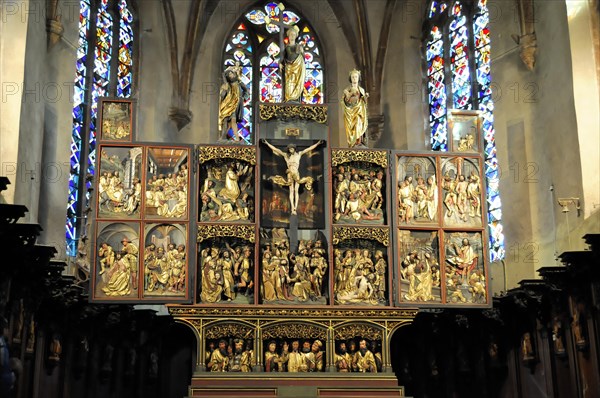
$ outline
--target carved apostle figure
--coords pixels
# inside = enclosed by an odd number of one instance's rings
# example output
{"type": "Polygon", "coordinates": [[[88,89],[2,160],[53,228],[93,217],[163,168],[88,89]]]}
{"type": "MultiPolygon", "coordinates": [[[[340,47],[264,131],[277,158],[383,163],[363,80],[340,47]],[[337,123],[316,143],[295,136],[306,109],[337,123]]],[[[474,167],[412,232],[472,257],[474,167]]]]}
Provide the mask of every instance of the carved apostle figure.
{"type": "MultiPolygon", "coordinates": [[[[292,343],[292,352],[286,352],[286,364],[288,372],[304,372],[308,371],[308,367],[305,356],[300,352],[300,345],[298,340],[294,340],[292,343]]],[[[284,353],[286,346],[284,343],[284,353]]]]}
{"type": "Polygon", "coordinates": [[[366,340],[363,339],[359,341],[359,350],[354,354],[353,363],[353,369],[358,372],[364,372],[377,373],[377,365],[373,354],[367,347],[366,340]]]}
{"type": "Polygon", "coordinates": [[[212,372],[224,372],[228,371],[229,363],[229,359],[227,349],[227,344],[225,340],[220,340],[218,344],[218,349],[214,350],[211,356],[210,360],[208,364],[208,369],[212,372]]]}
{"type": "Polygon", "coordinates": [[[251,353],[248,351],[244,351],[244,340],[240,339],[234,339],[234,349],[231,357],[229,363],[229,372],[251,372],[251,353]]]}
{"type": "Polygon", "coordinates": [[[277,344],[273,339],[268,345],[268,350],[265,354],[264,362],[265,364],[265,371],[270,372],[283,371],[282,364],[282,360],[279,354],[276,352],[277,344]]]}
{"type": "Polygon", "coordinates": [[[324,351],[321,351],[323,344],[320,340],[316,340],[311,344],[307,341],[304,342],[303,349],[304,356],[305,356],[308,368],[308,372],[322,371],[324,367],[324,351]]]}
{"type": "Polygon", "coordinates": [[[338,352],[334,356],[334,364],[338,372],[350,372],[352,369],[352,356],[348,353],[345,342],[340,342],[338,348],[338,352]]]}
{"type": "Polygon", "coordinates": [[[341,104],[344,115],[344,122],[348,146],[351,148],[359,145],[366,146],[366,136],[368,125],[367,99],[369,95],[365,91],[359,84],[361,72],[355,69],[349,72],[350,85],[343,92],[341,104]]]}

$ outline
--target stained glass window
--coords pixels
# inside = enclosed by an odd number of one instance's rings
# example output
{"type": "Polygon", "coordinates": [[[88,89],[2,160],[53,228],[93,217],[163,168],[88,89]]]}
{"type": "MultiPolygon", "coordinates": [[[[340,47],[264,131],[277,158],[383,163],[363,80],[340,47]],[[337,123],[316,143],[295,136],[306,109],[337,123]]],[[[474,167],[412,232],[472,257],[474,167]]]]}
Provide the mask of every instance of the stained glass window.
{"type": "Polygon", "coordinates": [[[480,111],[484,144],[484,155],[486,183],[486,195],[488,211],[488,228],[490,240],[490,261],[502,260],[505,256],[504,238],[501,221],[502,216],[499,189],[499,167],[496,155],[491,78],[489,15],[487,0],[443,1],[432,0],[427,9],[425,28],[428,33],[424,46],[428,81],[429,116],[432,150],[447,151],[448,132],[447,117],[449,109],[472,109],[480,111]]]}
{"type": "Polygon", "coordinates": [[[70,170],[66,227],[67,255],[75,256],[79,237],[82,233],[81,229],[85,224],[85,210],[89,205],[92,180],[95,171],[98,101],[100,97],[109,96],[130,97],[132,92],[134,30],[133,29],[133,17],[126,0],[99,0],[92,8],[90,0],[80,0],[80,16],[73,104],[73,122],[70,157],[70,170]],[[116,78],[111,85],[111,73],[116,70],[116,78]]]}
{"type": "MultiPolygon", "coordinates": [[[[284,30],[292,26],[298,26],[299,34],[297,42],[303,44],[306,73],[303,92],[301,98],[302,104],[324,104],[324,73],[322,55],[318,42],[310,25],[295,11],[280,3],[268,2],[252,8],[238,21],[230,34],[224,50],[223,70],[239,61],[243,75],[242,80],[249,89],[250,97],[245,103],[243,120],[238,123],[238,129],[244,140],[249,144],[253,142],[252,134],[253,130],[253,112],[252,105],[254,100],[266,103],[277,103],[283,101],[283,80],[280,65],[282,48],[288,41],[284,30]]],[[[229,129],[229,136],[233,135],[233,129],[229,129]]]]}

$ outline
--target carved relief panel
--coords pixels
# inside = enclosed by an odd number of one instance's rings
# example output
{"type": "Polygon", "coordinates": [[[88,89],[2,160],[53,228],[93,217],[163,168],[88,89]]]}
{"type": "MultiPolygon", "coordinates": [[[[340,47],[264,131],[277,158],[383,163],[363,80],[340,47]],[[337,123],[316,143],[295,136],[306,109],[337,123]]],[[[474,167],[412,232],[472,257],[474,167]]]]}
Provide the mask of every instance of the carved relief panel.
{"type": "Polygon", "coordinates": [[[366,224],[383,225],[387,224],[387,200],[389,191],[387,186],[388,158],[388,151],[343,150],[337,149],[332,151],[332,190],[333,224],[366,224]]]}

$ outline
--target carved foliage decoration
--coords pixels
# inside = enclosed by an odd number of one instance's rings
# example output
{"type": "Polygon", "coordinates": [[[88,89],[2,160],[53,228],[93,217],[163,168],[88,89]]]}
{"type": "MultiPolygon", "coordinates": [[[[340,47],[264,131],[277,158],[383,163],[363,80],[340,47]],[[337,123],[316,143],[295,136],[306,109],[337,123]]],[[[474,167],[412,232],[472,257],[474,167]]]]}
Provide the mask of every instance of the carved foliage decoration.
{"type": "Polygon", "coordinates": [[[244,325],[235,323],[229,323],[227,324],[219,324],[212,326],[207,327],[204,334],[205,338],[210,339],[217,339],[222,338],[226,336],[228,337],[248,339],[253,337],[254,329],[248,325],[244,325]]]}
{"type": "Polygon", "coordinates": [[[327,338],[327,330],[321,327],[315,325],[302,323],[287,323],[283,324],[278,324],[270,326],[264,328],[262,335],[264,339],[287,338],[316,338],[324,340],[327,338]]]}
{"type": "Polygon", "coordinates": [[[336,245],[345,240],[354,239],[369,239],[378,241],[385,246],[389,246],[390,233],[388,228],[366,227],[334,227],[333,232],[333,244],[336,245]]]}
{"type": "Polygon", "coordinates": [[[363,162],[368,162],[376,164],[384,168],[388,168],[388,155],[387,151],[375,151],[353,150],[332,150],[331,155],[331,162],[332,166],[336,166],[345,163],[358,161],[363,162]]]}
{"type": "Polygon", "coordinates": [[[323,124],[327,122],[327,106],[311,106],[289,105],[267,104],[260,104],[259,108],[260,118],[263,120],[269,120],[275,118],[283,121],[295,119],[310,120],[323,124]]]}
{"type": "Polygon", "coordinates": [[[241,146],[235,147],[213,146],[201,146],[199,149],[199,162],[204,163],[211,160],[227,158],[245,161],[253,165],[256,165],[256,150],[252,147],[245,147],[241,146]]]}
{"type": "Polygon", "coordinates": [[[382,330],[378,328],[369,325],[361,324],[352,324],[343,326],[335,330],[335,340],[346,340],[354,338],[359,336],[366,339],[373,340],[381,340],[383,336],[382,330]]]}
{"type": "Polygon", "coordinates": [[[279,319],[283,317],[288,318],[341,318],[345,319],[352,318],[378,318],[382,319],[399,318],[413,319],[416,315],[418,311],[417,309],[361,309],[354,310],[322,309],[287,309],[283,308],[279,309],[260,308],[256,309],[252,308],[209,308],[182,306],[168,307],[170,314],[176,317],[205,317],[216,318],[231,317],[272,318],[279,319]]]}
{"type": "Polygon", "coordinates": [[[256,232],[254,226],[250,225],[222,225],[218,226],[212,225],[199,225],[198,230],[197,241],[201,242],[207,239],[219,237],[236,237],[253,243],[255,242],[256,232]]]}
{"type": "Polygon", "coordinates": [[[186,322],[190,324],[198,331],[200,331],[202,327],[202,320],[200,319],[186,319],[186,322]]]}

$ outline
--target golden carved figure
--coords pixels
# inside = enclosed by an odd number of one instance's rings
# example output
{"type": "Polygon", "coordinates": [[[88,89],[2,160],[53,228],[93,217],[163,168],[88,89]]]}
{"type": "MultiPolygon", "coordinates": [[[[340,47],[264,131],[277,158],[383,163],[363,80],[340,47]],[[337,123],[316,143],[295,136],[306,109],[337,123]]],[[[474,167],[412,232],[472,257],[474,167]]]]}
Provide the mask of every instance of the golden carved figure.
{"type": "Polygon", "coordinates": [[[240,339],[234,339],[234,349],[232,354],[229,360],[229,372],[251,372],[251,351],[248,350],[244,351],[244,340],[240,339]]]}
{"type": "Polygon", "coordinates": [[[230,127],[233,132],[234,141],[239,141],[242,139],[239,135],[238,128],[238,121],[242,120],[244,102],[248,97],[248,90],[242,80],[242,68],[236,61],[236,65],[227,67],[223,74],[223,83],[220,90],[219,113],[218,129],[221,134],[221,140],[227,140],[227,134],[230,127]]]}
{"type": "Polygon", "coordinates": [[[529,332],[525,332],[522,337],[521,343],[522,359],[524,361],[529,361],[535,359],[533,351],[533,347],[531,339],[531,335],[529,332]]]}
{"type": "Polygon", "coordinates": [[[366,146],[366,134],[368,127],[368,120],[367,99],[369,95],[359,84],[361,72],[355,69],[349,73],[350,85],[343,92],[341,104],[343,110],[345,129],[348,145],[351,148],[359,145],[366,146]]]}
{"type": "Polygon", "coordinates": [[[304,49],[302,43],[295,43],[299,33],[299,28],[296,26],[292,26],[287,31],[288,43],[285,45],[283,59],[283,64],[279,66],[285,71],[284,100],[285,102],[292,101],[299,101],[304,89],[305,76],[304,49]]]}
{"type": "Polygon", "coordinates": [[[345,342],[340,342],[338,352],[334,356],[334,364],[338,372],[352,372],[352,356],[348,353],[345,342]]]}
{"type": "Polygon", "coordinates": [[[287,371],[292,373],[301,372],[305,372],[308,370],[308,366],[306,362],[306,357],[300,351],[300,346],[298,340],[294,340],[292,343],[292,350],[290,353],[288,347],[287,342],[284,342],[282,354],[282,359],[285,364],[287,371]]]}
{"type": "Polygon", "coordinates": [[[210,360],[208,364],[208,369],[212,372],[224,372],[228,371],[229,363],[229,359],[227,349],[227,344],[225,340],[220,340],[218,344],[218,349],[214,350],[211,355],[210,360]]]}
{"type": "Polygon", "coordinates": [[[373,373],[377,373],[377,364],[375,360],[375,357],[371,351],[367,347],[366,339],[365,341],[364,339],[359,341],[359,349],[354,355],[352,366],[353,366],[354,371],[366,373],[367,372],[373,373]]]}
{"type": "Polygon", "coordinates": [[[334,286],[336,303],[341,304],[351,304],[356,303],[376,305],[380,302],[385,302],[385,270],[387,267],[383,256],[383,252],[379,250],[375,250],[375,264],[371,258],[372,253],[370,250],[352,249],[347,249],[342,257],[339,251],[335,261],[338,272],[334,286]]]}
{"type": "Polygon", "coordinates": [[[275,341],[270,341],[268,346],[268,350],[265,354],[265,360],[264,358],[265,366],[265,371],[268,372],[283,371],[283,362],[279,354],[276,352],[277,344],[275,341]]]}

